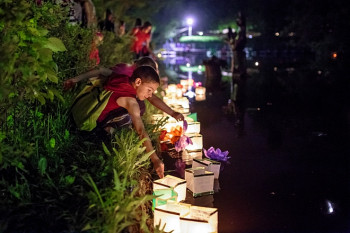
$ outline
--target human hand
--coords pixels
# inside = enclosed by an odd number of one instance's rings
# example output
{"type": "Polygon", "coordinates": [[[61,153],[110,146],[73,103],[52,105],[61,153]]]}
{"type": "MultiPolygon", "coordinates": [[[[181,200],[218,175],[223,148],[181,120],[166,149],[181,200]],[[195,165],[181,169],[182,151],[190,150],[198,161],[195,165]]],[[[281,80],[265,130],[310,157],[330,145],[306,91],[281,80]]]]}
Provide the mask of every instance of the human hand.
{"type": "Polygon", "coordinates": [[[154,168],[156,172],[159,177],[159,178],[163,178],[164,176],[164,164],[159,158],[157,159],[152,161],[153,163],[154,168]]]}
{"type": "Polygon", "coordinates": [[[182,114],[178,112],[174,112],[171,116],[177,120],[178,121],[183,121],[184,119],[184,118],[183,114],[182,114]]]}
{"type": "Polygon", "coordinates": [[[63,85],[63,89],[66,90],[68,90],[74,87],[76,83],[74,80],[75,79],[70,78],[72,79],[69,79],[65,81],[64,81],[63,85]]]}

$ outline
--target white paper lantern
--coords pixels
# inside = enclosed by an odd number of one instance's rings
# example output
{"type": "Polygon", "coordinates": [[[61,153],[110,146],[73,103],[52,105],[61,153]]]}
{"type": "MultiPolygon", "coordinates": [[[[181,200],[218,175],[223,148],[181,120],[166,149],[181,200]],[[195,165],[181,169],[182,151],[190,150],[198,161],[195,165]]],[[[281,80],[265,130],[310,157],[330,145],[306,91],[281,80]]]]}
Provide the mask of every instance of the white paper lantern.
{"type": "Polygon", "coordinates": [[[206,100],[206,95],[196,95],[195,98],[196,101],[202,101],[206,100]]]}
{"type": "Polygon", "coordinates": [[[190,134],[193,133],[200,133],[200,122],[190,122],[189,124],[188,122],[188,127],[186,133],[190,134]]]}
{"type": "Polygon", "coordinates": [[[193,144],[188,145],[186,148],[188,151],[198,151],[203,149],[203,138],[201,134],[197,133],[192,134],[188,133],[185,133],[185,135],[189,137],[192,141],[193,144]]]}
{"type": "Polygon", "coordinates": [[[176,104],[179,105],[184,108],[189,108],[189,102],[188,98],[184,97],[180,97],[182,98],[177,98],[176,100],[176,104]]]}
{"type": "Polygon", "coordinates": [[[166,92],[167,94],[174,95],[176,94],[176,90],[177,88],[176,84],[169,84],[167,89],[166,92]]]}
{"type": "Polygon", "coordinates": [[[177,88],[176,91],[176,96],[177,98],[181,98],[183,95],[183,93],[182,88],[177,88]]]}
{"type": "Polygon", "coordinates": [[[194,197],[198,196],[212,194],[214,193],[214,173],[212,172],[206,171],[204,167],[198,167],[196,168],[186,169],[185,172],[185,177],[187,184],[187,188],[192,192],[194,197]]]}
{"type": "Polygon", "coordinates": [[[186,199],[186,180],[174,176],[168,175],[163,178],[156,180],[153,183],[153,190],[168,188],[173,188],[176,193],[178,194],[177,201],[179,202],[186,199]]]}
{"type": "Polygon", "coordinates": [[[220,170],[221,163],[220,162],[208,159],[193,159],[192,166],[192,168],[203,167],[208,171],[213,172],[214,174],[214,178],[217,179],[219,178],[220,170]]]}
{"type": "Polygon", "coordinates": [[[197,87],[195,90],[195,94],[198,95],[205,95],[206,93],[206,88],[204,87],[197,87]]]}
{"type": "Polygon", "coordinates": [[[173,231],[173,233],[181,233],[180,218],[180,217],[188,215],[190,210],[190,204],[178,203],[176,203],[170,202],[165,205],[160,206],[155,208],[154,213],[154,226],[160,225],[160,229],[164,228],[165,226],[164,231],[167,232],[173,231]]]}
{"type": "Polygon", "coordinates": [[[165,189],[157,189],[153,191],[153,195],[155,196],[153,200],[153,209],[158,206],[167,204],[168,201],[177,201],[178,195],[172,188],[167,188],[165,189]]]}
{"type": "Polygon", "coordinates": [[[181,217],[180,218],[181,233],[209,233],[218,232],[218,212],[217,208],[212,208],[195,206],[191,206],[190,211],[190,213],[185,216],[181,217]]]}
{"type": "Polygon", "coordinates": [[[183,87],[187,87],[189,84],[188,79],[182,79],[181,81],[180,79],[180,83],[183,87]]]}

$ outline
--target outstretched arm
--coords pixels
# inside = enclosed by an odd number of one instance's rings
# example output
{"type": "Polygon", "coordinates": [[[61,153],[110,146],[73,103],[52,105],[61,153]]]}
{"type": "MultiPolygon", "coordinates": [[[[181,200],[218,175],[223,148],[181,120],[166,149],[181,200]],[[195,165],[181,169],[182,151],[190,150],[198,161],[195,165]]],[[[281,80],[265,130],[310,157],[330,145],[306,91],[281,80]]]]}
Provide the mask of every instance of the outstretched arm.
{"type": "Polygon", "coordinates": [[[112,70],[102,67],[101,68],[94,70],[92,70],[69,79],[65,81],[64,82],[64,89],[67,90],[75,86],[75,84],[83,80],[92,78],[93,77],[99,77],[99,75],[108,76],[111,74],[112,74],[112,70]]]}
{"type": "MultiPolygon", "coordinates": [[[[133,124],[134,127],[136,131],[139,135],[141,139],[146,139],[143,145],[146,147],[146,152],[154,151],[151,141],[144,127],[144,125],[140,115],[140,110],[139,105],[136,100],[135,98],[129,97],[121,97],[117,99],[117,101],[118,105],[127,109],[129,114],[130,114],[133,124]]],[[[164,178],[164,165],[155,152],[153,152],[150,157],[151,160],[155,169],[155,170],[160,178],[164,178]]]]}
{"type": "Polygon", "coordinates": [[[177,121],[182,120],[180,121],[184,120],[184,116],[180,113],[173,110],[166,104],[157,96],[153,94],[152,96],[148,98],[148,100],[151,104],[159,109],[164,112],[176,119],[177,121]]]}

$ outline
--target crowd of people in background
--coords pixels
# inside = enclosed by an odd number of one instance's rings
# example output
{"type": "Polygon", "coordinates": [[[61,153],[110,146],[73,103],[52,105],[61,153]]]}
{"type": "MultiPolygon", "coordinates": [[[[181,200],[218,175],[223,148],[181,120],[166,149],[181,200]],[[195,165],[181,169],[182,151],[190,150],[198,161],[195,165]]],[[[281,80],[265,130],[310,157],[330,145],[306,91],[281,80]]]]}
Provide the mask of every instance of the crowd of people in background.
{"type": "Polygon", "coordinates": [[[103,39],[103,33],[106,31],[114,33],[118,38],[127,35],[132,37],[132,41],[130,50],[133,54],[133,58],[137,59],[144,56],[153,56],[150,44],[151,39],[152,25],[149,21],[145,21],[142,25],[142,21],[139,17],[135,19],[135,23],[130,30],[127,30],[126,22],[124,20],[116,18],[111,9],[106,9],[104,19],[97,20],[95,6],[91,0],[62,0],[61,5],[69,7],[69,22],[74,25],[79,25],[83,27],[96,29],[89,58],[93,61],[95,65],[98,65],[100,60],[98,52],[98,46],[103,39]]]}

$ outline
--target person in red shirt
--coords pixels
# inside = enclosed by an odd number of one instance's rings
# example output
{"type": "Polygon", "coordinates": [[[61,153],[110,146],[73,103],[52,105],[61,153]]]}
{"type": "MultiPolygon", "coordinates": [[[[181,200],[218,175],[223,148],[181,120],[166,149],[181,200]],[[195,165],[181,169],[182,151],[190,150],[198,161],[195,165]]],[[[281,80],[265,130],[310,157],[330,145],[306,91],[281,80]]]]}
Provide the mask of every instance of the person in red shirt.
{"type": "MultiPolygon", "coordinates": [[[[153,105],[178,120],[184,120],[184,116],[180,113],[174,111],[153,93],[158,87],[160,83],[157,64],[154,60],[148,57],[144,57],[136,61],[134,65],[123,64],[118,64],[110,69],[102,68],[102,67],[97,70],[93,70],[73,78],[65,81],[65,86],[72,86],[72,84],[84,79],[95,77],[101,75],[108,78],[104,85],[104,89],[113,91],[113,93],[104,109],[97,120],[97,128],[107,132],[109,134],[121,127],[126,127],[132,125],[139,135],[141,139],[145,138],[149,139],[144,142],[147,152],[152,151],[153,148],[143,124],[141,117],[145,109],[145,105],[143,101],[146,99],[153,105]]],[[[164,165],[154,152],[151,156],[151,160],[158,175],[161,179],[164,175],[164,165]]]]}
{"type": "Polygon", "coordinates": [[[142,25],[142,22],[140,18],[138,18],[135,20],[135,24],[134,26],[130,32],[131,37],[132,36],[135,36],[136,34],[140,29],[142,25]]]}
{"type": "Polygon", "coordinates": [[[151,53],[151,51],[149,47],[151,36],[152,25],[150,22],[146,21],[140,29],[136,32],[134,37],[135,37],[131,50],[134,54],[134,58],[137,59],[141,57],[151,53]]]}
{"type": "Polygon", "coordinates": [[[90,52],[89,57],[89,59],[92,63],[92,68],[99,65],[100,61],[98,46],[102,43],[103,39],[103,34],[99,32],[97,32],[94,36],[90,52]]]}

